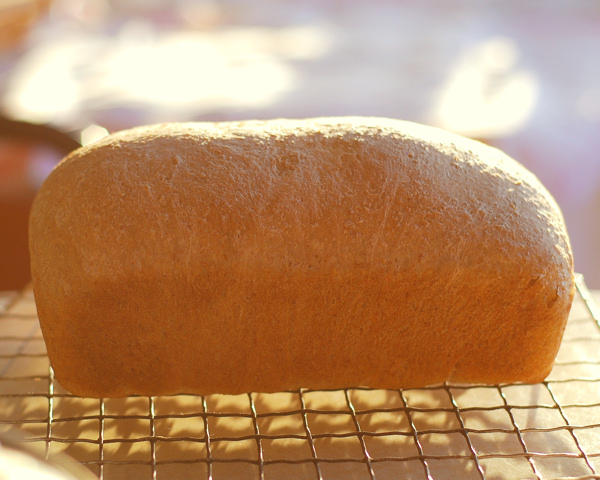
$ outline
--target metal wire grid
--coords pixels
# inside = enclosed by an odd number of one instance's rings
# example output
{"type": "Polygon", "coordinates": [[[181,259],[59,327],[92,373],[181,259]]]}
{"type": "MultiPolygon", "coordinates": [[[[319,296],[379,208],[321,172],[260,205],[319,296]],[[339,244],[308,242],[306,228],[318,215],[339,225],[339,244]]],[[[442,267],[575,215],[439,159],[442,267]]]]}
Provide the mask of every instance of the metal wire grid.
{"type": "Polygon", "coordinates": [[[600,478],[600,315],[581,277],[577,279],[578,293],[555,369],[545,382],[534,385],[506,385],[484,386],[445,385],[413,390],[379,391],[359,388],[339,391],[301,390],[268,395],[218,396],[131,397],[124,399],[84,399],[72,396],[55,382],[40,332],[31,292],[26,290],[6,298],[0,317],[0,432],[16,433],[23,440],[42,449],[47,459],[62,451],[103,480],[121,479],[236,478],[290,478],[323,479],[336,478],[513,479],[600,478]]]}

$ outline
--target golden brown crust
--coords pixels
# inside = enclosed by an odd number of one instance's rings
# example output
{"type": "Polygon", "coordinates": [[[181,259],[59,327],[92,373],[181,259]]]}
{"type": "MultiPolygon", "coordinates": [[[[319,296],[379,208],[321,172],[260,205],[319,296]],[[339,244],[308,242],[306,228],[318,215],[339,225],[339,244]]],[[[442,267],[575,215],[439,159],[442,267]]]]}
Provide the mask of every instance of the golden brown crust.
{"type": "Polygon", "coordinates": [[[497,150],[439,130],[405,122],[375,118],[334,118],[209,124],[164,124],[117,133],[70,155],[49,175],[34,204],[30,225],[33,285],[42,329],[58,381],[74,393],[89,396],[153,395],[183,392],[204,394],[361,386],[384,388],[412,387],[448,381],[487,383],[542,380],[549,371],[557,352],[573,295],[573,268],[569,242],[560,211],[551,196],[531,173],[497,150]]]}

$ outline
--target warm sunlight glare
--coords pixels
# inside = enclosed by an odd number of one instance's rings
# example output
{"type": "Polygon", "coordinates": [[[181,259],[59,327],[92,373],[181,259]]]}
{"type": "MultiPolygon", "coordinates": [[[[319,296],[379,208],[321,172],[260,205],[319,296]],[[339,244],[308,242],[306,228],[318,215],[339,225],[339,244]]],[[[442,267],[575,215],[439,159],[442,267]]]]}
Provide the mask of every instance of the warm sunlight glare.
{"type": "Polygon", "coordinates": [[[80,142],[82,146],[88,145],[105,137],[108,136],[109,133],[107,129],[98,125],[92,124],[82,130],[80,136],[80,142]]]}
{"type": "Polygon", "coordinates": [[[492,38],[468,48],[450,72],[447,84],[442,88],[434,116],[436,123],[443,128],[468,136],[489,138],[512,134],[524,126],[530,118],[537,102],[539,86],[534,74],[519,65],[519,48],[510,38],[492,38]]]}
{"type": "Polygon", "coordinates": [[[218,30],[158,31],[148,21],[130,20],[115,36],[97,36],[93,34],[45,45],[25,59],[12,75],[4,106],[14,117],[42,122],[55,121],[66,124],[74,102],[80,109],[93,108],[135,108],[155,112],[167,121],[172,117],[180,118],[182,112],[194,116],[222,109],[262,108],[271,105],[297,86],[297,74],[293,62],[313,59],[325,55],[331,41],[324,27],[316,25],[293,26],[276,28],[240,27],[218,30]]]}

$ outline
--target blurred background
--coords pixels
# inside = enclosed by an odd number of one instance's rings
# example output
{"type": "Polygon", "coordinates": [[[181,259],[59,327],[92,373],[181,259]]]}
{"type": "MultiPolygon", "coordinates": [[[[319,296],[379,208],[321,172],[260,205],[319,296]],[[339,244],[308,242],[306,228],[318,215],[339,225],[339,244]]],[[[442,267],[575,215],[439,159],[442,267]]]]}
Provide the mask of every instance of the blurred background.
{"type": "Polygon", "coordinates": [[[155,122],[345,115],[388,116],[434,125],[481,140],[502,149],[536,173],[562,206],[574,249],[576,270],[584,274],[589,287],[600,288],[600,113],[600,1],[594,0],[256,0],[0,0],[0,112],[7,120],[0,124],[0,290],[20,288],[28,282],[26,217],[33,195],[54,164],[78,143],[87,144],[114,130],[155,122]]]}

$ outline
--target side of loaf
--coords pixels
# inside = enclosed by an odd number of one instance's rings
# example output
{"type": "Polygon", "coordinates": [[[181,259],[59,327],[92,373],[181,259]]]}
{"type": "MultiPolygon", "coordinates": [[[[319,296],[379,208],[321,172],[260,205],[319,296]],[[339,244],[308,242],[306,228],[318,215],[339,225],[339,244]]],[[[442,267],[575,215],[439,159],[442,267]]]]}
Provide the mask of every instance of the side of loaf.
{"type": "Polygon", "coordinates": [[[533,174],[496,149],[437,129],[391,119],[346,117],[258,122],[163,124],[122,131],[74,152],[54,169],[37,195],[30,218],[30,245],[34,294],[48,353],[59,383],[81,396],[108,397],[141,394],[269,392],[301,388],[410,388],[449,381],[475,383],[536,382],[548,375],[558,350],[573,296],[573,262],[566,229],[558,205],[533,174]]]}

